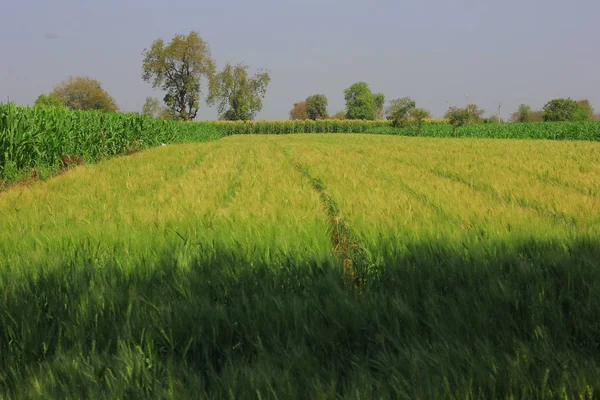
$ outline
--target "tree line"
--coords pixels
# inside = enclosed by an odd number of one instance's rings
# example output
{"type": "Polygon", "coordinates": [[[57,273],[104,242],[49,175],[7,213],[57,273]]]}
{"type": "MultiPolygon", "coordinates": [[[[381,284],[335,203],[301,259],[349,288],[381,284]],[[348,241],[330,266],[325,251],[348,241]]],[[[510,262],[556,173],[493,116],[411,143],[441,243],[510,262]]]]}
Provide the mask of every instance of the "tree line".
{"type": "MultiPolygon", "coordinates": [[[[197,32],[193,31],[186,35],[175,35],[168,44],[162,39],[155,40],[148,49],[143,50],[142,79],[165,93],[162,102],[155,98],[148,96],[141,112],[154,117],[186,121],[193,120],[196,116],[200,107],[200,98],[203,80],[208,88],[206,103],[211,106],[216,106],[221,120],[252,120],[262,108],[262,102],[271,79],[269,70],[259,70],[253,77],[249,74],[247,65],[240,63],[234,65],[227,63],[221,71],[217,71],[209,46],[197,32]]],[[[71,77],[57,85],[49,94],[43,94],[38,97],[34,105],[52,107],[67,107],[72,109],[95,110],[106,112],[117,112],[118,108],[115,101],[102,87],[98,81],[89,77],[71,77]]]]}
{"type": "MultiPolygon", "coordinates": [[[[177,34],[167,43],[162,39],[155,40],[148,49],[143,50],[142,79],[165,93],[161,103],[157,98],[147,97],[141,113],[155,117],[187,121],[195,119],[199,109],[203,81],[208,91],[205,101],[208,106],[216,106],[220,120],[253,120],[262,107],[267,88],[271,81],[270,72],[262,69],[252,76],[246,64],[240,63],[234,65],[227,63],[221,71],[217,71],[209,46],[196,31],[192,31],[187,35],[177,34]]],[[[327,96],[320,94],[314,94],[294,104],[288,115],[291,120],[344,119],[380,120],[387,117],[393,127],[402,127],[408,124],[416,125],[419,132],[422,122],[431,116],[428,110],[416,107],[416,102],[408,97],[392,99],[386,108],[383,93],[373,93],[366,82],[357,82],[344,90],[345,109],[329,116],[327,96]]],[[[54,107],[111,112],[119,112],[117,104],[97,80],[89,77],[68,77],[49,93],[40,95],[35,102],[36,106],[54,107]]],[[[522,103],[510,118],[511,122],[561,121],[582,121],[600,118],[600,114],[594,114],[594,110],[587,99],[577,101],[569,99],[551,99],[540,111],[522,103]]],[[[483,118],[484,111],[474,104],[467,104],[464,108],[450,107],[444,116],[455,128],[468,123],[499,123],[504,122],[498,114],[483,118]]]]}

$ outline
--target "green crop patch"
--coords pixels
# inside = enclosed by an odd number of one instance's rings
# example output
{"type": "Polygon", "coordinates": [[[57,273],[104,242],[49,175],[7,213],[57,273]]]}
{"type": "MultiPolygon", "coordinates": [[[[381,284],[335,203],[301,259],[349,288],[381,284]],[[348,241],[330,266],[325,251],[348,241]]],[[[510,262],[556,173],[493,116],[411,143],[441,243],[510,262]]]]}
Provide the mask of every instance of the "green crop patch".
{"type": "Polygon", "coordinates": [[[195,123],[173,123],[130,116],[72,113],[67,124],[61,111],[10,109],[12,122],[19,113],[33,113],[13,126],[10,147],[3,141],[4,166],[14,163],[21,168],[57,163],[64,154],[78,155],[88,161],[52,178],[29,185],[9,187],[0,194],[0,398],[418,398],[597,398],[600,388],[600,145],[595,141],[521,140],[411,137],[367,134],[289,135],[227,135],[224,130],[192,131],[195,123]],[[32,120],[56,127],[54,136],[41,135],[28,124],[32,120]],[[106,133],[106,143],[91,130],[80,130],[76,116],[106,133]],[[135,140],[141,142],[140,151],[127,157],[117,157],[135,140]],[[223,137],[206,143],[177,143],[223,137]]]}

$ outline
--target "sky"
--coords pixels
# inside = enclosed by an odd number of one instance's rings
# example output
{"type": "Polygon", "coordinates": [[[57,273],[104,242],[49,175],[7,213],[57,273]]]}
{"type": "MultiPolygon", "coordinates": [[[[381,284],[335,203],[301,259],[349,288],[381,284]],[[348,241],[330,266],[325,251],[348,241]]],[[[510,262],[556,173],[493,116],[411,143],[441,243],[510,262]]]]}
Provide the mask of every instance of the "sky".
{"type": "MultiPolygon", "coordinates": [[[[0,101],[10,100],[20,104],[32,104],[39,94],[50,92],[55,85],[70,75],[85,75],[98,79],[123,111],[140,111],[147,95],[162,98],[163,94],[142,80],[142,51],[158,38],[168,40],[176,34],[195,30],[207,41],[219,70],[227,62],[244,62],[252,69],[265,68],[271,71],[271,81],[258,119],[287,119],[293,104],[317,92],[328,96],[330,114],[344,109],[343,90],[358,81],[366,81],[373,91],[385,94],[386,100],[408,96],[437,116],[442,116],[449,106],[464,106],[467,100],[484,109],[487,114],[496,114],[499,104],[502,117],[507,117],[521,102],[540,109],[549,99],[560,97],[587,98],[600,112],[600,0],[345,0],[341,1],[227,0],[216,1],[194,0],[165,1],[149,0],[52,0],[0,0],[0,101]]],[[[197,119],[215,119],[217,109],[206,106],[204,96],[197,119]]]]}

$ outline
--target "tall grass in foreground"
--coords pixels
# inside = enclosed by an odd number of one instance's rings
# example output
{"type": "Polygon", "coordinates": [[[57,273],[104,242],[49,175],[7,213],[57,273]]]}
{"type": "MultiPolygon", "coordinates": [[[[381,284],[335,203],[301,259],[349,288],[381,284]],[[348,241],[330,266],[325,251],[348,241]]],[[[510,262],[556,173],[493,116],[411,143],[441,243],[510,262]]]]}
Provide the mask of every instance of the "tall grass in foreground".
{"type": "Polygon", "coordinates": [[[371,282],[359,293],[346,285],[340,265],[301,260],[300,254],[266,264],[260,257],[245,259],[237,250],[198,252],[196,260],[182,267],[167,251],[162,258],[125,264],[114,258],[101,266],[84,256],[51,266],[41,263],[25,277],[2,280],[0,318],[0,396],[11,398],[259,398],[423,398],[532,398],[547,399],[596,398],[600,389],[600,324],[597,317],[600,312],[600,270],[589,265],[600,256],[598,242],[560,243],[529,241],[504,251],[501,246],[494,256],[465,256],[463,249],[429,242],[414,245],[405,257],[387,259],[381,278],[371,282]]]}
{"type": "Polygon", "coordinates": [[[160,399],[211,398],[496,399],[594,399],[600,392],[600,222],[595,205],[600,144],[585,142],[527,142],[457,139],[427,139],[358,135],[300,135],[294,136],[227,137],[216,142],[168,146],[75,169],[57,179],[8,191],[0,196],[0,398],[153,398],[160,399]],[[345,262],[334,247],[337,221],[338,216],[367,251],[374,265],[359,288],[349,280],[345,262]],[[502,162],[524,166],[515,172],[502,166],[502,162]],[[574,218],[555,218],[550,211],[559,211],[574,218]]]}

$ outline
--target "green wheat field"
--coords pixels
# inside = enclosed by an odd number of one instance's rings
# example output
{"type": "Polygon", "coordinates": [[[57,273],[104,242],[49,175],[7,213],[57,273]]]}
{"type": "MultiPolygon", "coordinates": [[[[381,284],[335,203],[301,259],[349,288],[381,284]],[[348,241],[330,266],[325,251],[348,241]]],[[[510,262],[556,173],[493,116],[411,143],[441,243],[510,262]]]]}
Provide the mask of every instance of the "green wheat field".
{"type": "Polygon", "coordinates": [[[122,399],[245,398],[268,399],[476,399],[591,399],[600,396],[600,142],[501,139],[427,138],[356,134],[298,135],[235,135],[207,143],[171,144],[70,169],[58,177],[0,191],[0,398],[122,399]]]}

